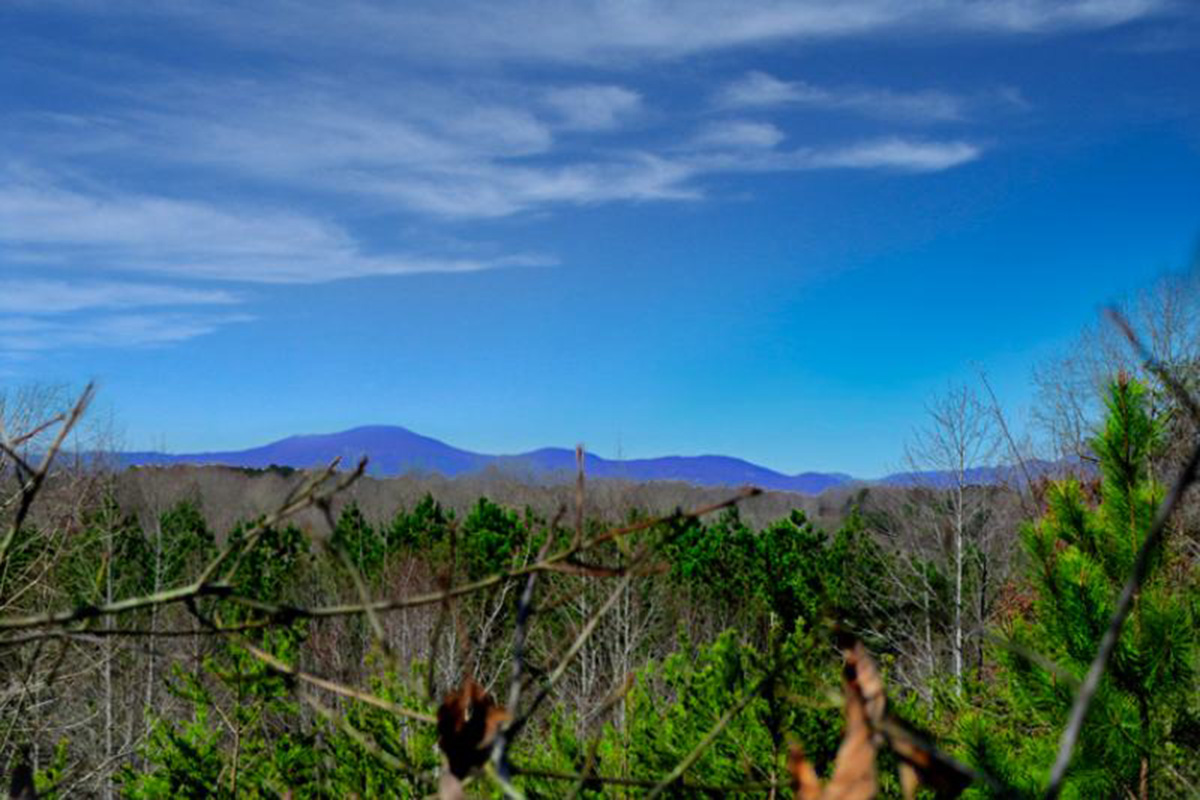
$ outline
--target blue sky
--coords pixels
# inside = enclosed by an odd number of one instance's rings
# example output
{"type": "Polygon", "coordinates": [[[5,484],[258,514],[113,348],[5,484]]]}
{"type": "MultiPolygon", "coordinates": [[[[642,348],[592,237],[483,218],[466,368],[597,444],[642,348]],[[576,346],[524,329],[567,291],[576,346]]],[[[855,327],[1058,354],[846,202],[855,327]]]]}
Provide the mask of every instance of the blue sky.
{"type": "Polygon", "coordinates": [[[936,392],[984,367],[1015,418],[1031,404],[1030,369],[1095,320],[1098,306],[1190,261],[1200,225],[1200,11],[1185,0],[844,0],[840,2],[404,2],[13,2],[0,6],[0,381],[98,382],[128,448],[221,449],[369,423],[397,423],[470,449],[499,453],[582,441],[601,456],[730,453],[788,472],[819,468],[873,477],[899,464],[904,442],[936,392]]]}

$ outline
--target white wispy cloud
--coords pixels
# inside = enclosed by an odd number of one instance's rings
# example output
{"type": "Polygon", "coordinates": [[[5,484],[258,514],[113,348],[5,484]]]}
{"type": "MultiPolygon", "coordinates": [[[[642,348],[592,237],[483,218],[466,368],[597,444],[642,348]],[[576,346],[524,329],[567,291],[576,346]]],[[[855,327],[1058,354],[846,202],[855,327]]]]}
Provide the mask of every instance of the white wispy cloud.
{"type": "Polygon", "coordinates": [[[833,89],[818,87],[802,81],[785,81],[761,71],[752,71],[718,90],[715,100],[719,106],[729,108],[768,108],[785,105],[794,105],[855,112],[863,115],[911,121],[945,122],[962,120],[966,115],[967,99],[937,90],[903,92],[886,89],[849,88],[833,89]]]}
{"type": "Polygon", "coordinates": [[[635,3],[602,3],[580,0],[547,3],[536,0],[441,2],[437,0],[413,0],[402,4],[373,0],[341,5],[337,14],[330,14],[327,4],[313,0],[269,0],[249,6],[216,2],[152,4],[130,0],[115,3],[92,0],[65,0],[74,10],[165,17],[191,29],[210,30],[242,46],[292,48],[302,40],[312,54],[342,49],[394,58],[418,58],[457,63],[484,60],[602,62],[674,58],[702,52],[774,42],[960,31],[996,35],[1016,35],[1106,28],[1170,12],[1179,5],[1168,0],[988,0],[984,2],[946,2],[942,0],[738,0],[643,0],[635,3]],[[321,31],[320,41],[313,42],[312,31],[321,31]]]}
{"type": "Polygon", "coordinates": [[[551,88],[545,94],[545,102],[560,117],[562,128],[587,131],[602,131],[616,128],[639,113],[642,107],[642,98],[639,93],[620,86],[610,85],[585,85],[579,86],[551,88]]]}
{"type": "Polygon", "coordinates": [[[104,282],[14,278],[0,280],[0,314],[42,315],[57,314],[94,309],[119,309],[203,305],[230,305],[240,302],[241,298],[229,291],[124,282],[104,282]]]}
{"type": "Polygon", "coordinates": [[[527,255],[512,255],[489,258],[452,258],[397,254],[375,255],[364,253],[356,240],[337,224],[296,213],[253,208],[226,207],[126,192],[87,191],[45,183],[0,182],[0,241],[15,250],[9,259],[38,259],[42,264],[66,266],[83,263],[95,268],[199,279],[269,283],[315,283],[358,277],[436,272],[466,272],[498,267],[552,263],[549,258],[527,255]]]}
{"type": "Polygon", "coordinates": [[[1040,32],[1067,29],[1089,29],[1106,28],[1169,11],[1179,6],[1171,0],[1079,0],[1060,2],[1053,0],[1002,0],[994,3],[970,3],[963,11],[964,23],[976,29],[1009,31],[1016,33],[1040,32]]]}
{"type": "Polygon", "coordinates": [[[694,167],[671,158],[647,152],[635,151],[602,160],[582,160],[564,164],[535,165],[480,162],[430,171],[389,175],[367,172],[346,176],[347,188],[368,192],[399,203],[412,210],[449,218],[497,218],[527,211],[566,206],[587,206],[616,202],[672,201],[695,200],[702,196],[702,190],[690,183],[698,174],[694,167]]]}
{"type": "Polygon", "coordinates": [[[778,127],[770,123],[747,120],[726,120],[710,124],[701,129],[693,140],[692,145],[702,148],[773,148],[785,139],[785,135],[778,127]]]}
{"type": "Polygon", "coordinates": [[[785,150],[771,148],[721,147],[699,151],[690,156],[689,161],[698,172],[776,172],[848,169],[855,170],[876,170],[907,173],[939,172],[966,164],[979,158],[983,151],[978,145],[963,141],[937,141],[905,139],[893,137],[820,147],[803,147],[785,150]]]}
{"type": "MultiPolygon", "coordinates": [[[[111,156],[214,171],[242,190],[250,181],[269,187],[287,186],[338,197],[359,207],[453,219],[498,218],[524,212],[621,202],[692,201],[704,197],[703,177],[714,170],[709,160],[681,158],[678,144],[634,144],[618,150],[578,145],[559,147],[551,128],[567,122],[585,135],[618,123],[623,113],[636,113],[641,97],[614,85],[563,88],[556,120],[545,121],[537,115],[548,95],[530,97],[519,87],[479,108],[471,94],[413,89],[400,104],[378,89],[382,101],[296,92],[286,83],[258,83],[248,86],[211,82],[202,89],[181,85],[166,101],[148,100],[129,113],[114,111],[95,124],[114,136],[111,156]],[[235,116],[223,112],[228,106],[251,109],[235,116]]],[[[520,259],[480,260],[368,256],[340,225],[306,214],[127,195],[116,198],[0,182],[0,239],[121,244],[135,263],[146,264],[159,249],[168,251],[159,270],[179,265],[178,274],[282,282],[300,282],[379,274],[476,269],[524,262],[520,259]]],[[[773,150],[787,133],[773,122],[741,119],[710,122],[694,135],[691,147],[702,149],[738,147],[773,150]]],[[[778,157],[759,160],[745,171],[799,169],[793,162],[778,157]]],[[[881,169],[867,158],[844,168],[881,169]]],[[[77,116],[70,124],[77,134],[87,129],[77,116]]],[[[727,158],[720,171],[738,169],[727,158]]]]}
{"type": "Polygon", "coordinates": [[[251,321],[253,317],[246,314],[225,314],[221,315],[174,312],[116,314],[84,317],[0,316],[0,354],[10,358],[18,358],[56,350],[87,348],[132,348],[177,343],[212,333],[227,325],[251,321]]]}
{"type": "Polygon", "coordinates": [[[800,83],[781,80],[764,72],[755,70],[747,73],[742,77],[723,86],[716,94],[715,99],[718,105],[725,107],[742,108],[767,108],[810,99],[819,94],[819,90],[812,89],[800,83]]]}
{"type": "MultiPolygon", "coordinates": [[[[399,93],[382,83],[355,94],[352,86],[344,85],[345,93],[317,90],[283,79],[247,85],[236,81],[180,81],[146,95],[132,111],[123,110],[107,116],[98,126],[125,131],[124,141],[152,155],[227,168],[265,177],[321,176],[330,170],[379,165],[412,169],[484,159],[511,159],[547,153],[554,143],[550,126],[516,101],[501,103],[427,84],[406,86],[399,93]],[[247,109],[235,115],[227,113],[230,107],[247,109]]],[[[507,87],[511,94],[520,94],[520,87],[507,87]]]]}
{"type": "Polygon", "coordinates": [[[857,143],[825,150],[807,151],[799,161],[815,168],[883,169],[912,172],[934,172],[946,170],[979,159],[982,149],[973,143],[958,141],[918,141],[893,138],[880,140],[857,143]]]}

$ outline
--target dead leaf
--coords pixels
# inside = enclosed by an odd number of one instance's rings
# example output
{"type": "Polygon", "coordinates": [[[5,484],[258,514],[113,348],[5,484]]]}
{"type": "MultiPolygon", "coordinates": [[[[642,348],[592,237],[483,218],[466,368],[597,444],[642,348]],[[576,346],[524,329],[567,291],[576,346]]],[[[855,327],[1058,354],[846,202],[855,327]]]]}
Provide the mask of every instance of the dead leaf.
{"type": "Polygon", "coordinates": [[[845,664],[843,670],[844,681],[856,690],[862,701],[866,718],[873,729],[878,730],[886,714],[886,693],[882,678],[872,657],[861,642],[856,641],[844,651],[845,664]]]}
{"type": "Polygon", "coordinates": [[[971,771],[929,744],[901,721],[888,713],[885,687],[879,669],[863,644],[847,635],[841,643],[844,658],[843,677],[846,726],[831,780],[823,789],[812,765],[805,758],[801,748],[794,745],[789,754],[788,769],[792,777],[795,800],[874,800],[878,791],[876,761],[878,750],[885,744],[889,745],[901,760],[900,779],[905,797],[911,800],[920,786],[932,788],[943,798],[955,798],[974,780],[971,771]]]}
{"type": "Polygon", "coordinates": [[[885,700],[882,694],[882,683],[860,642],[855,647],[845,652],[846,662],[843,669],[846,725],[842,743],[839,748],[832,778],[821,795],[821,800],[872,800],[877,794],[876,762],[877,744],[869,719],[870,713],[881,713],[885,700]],[[877,691],[874,695],[864,691],[863,680],[868,690],[877,691]]]}
{"type": "Polygon", "coordinates": [[[902,762],[899,767],[899,773],[903,794],[906,800],[914,800],[917,790],[920,786],[920,781],[916,770],[908,762],[902,762]]]}
{"type": "Polygon", "coordinates": [[[792,777],[795,800],[820,800],[822,787],[818,776],[812,764],[806,758],[802,747],[798,743],[790,747],[787,768],[792,777]]]}
{"type": "Polygon", "coordinates": [[[466,677],[459,689],[447,693],[437,713],[438,743],[446,757],[449,773],[459,779],[467,777],[472,771],[486,763],[500,726],[511,718],[510,714],[496,703],[490,694],[472,678],[466,677]]]}

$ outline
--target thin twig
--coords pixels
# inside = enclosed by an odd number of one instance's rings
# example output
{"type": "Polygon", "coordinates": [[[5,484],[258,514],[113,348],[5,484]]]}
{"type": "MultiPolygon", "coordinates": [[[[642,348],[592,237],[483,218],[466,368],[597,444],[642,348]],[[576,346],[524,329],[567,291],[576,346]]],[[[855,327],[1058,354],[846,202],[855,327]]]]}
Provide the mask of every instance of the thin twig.
{"type": "Polygon", "coordinates": [[[1033,480],[1026,461],[1017,446],[995,393],[985,372],[981,369],[979,373],[980,379],[991,401],[993,414],[997,421],[1008,446],[1012,457],[1018,464],[1025,482],[1023,490],[1017,492],[1023,509],[1028,516],[1034,516],[1033,510],[1028,503],[1027,492],[1033,490],[1033,480]]]}
{"type": "Polygon", "coordinates": [[[94,396],[95,384],[89,383],[84,390],[69,413],[62,418],[61,426],[54,440],[44,456],[41,463],[28,482],[20,489],[20,500],[14,517],[4,538],[0,543],[0,569],[5,566],[9,550],[48,474],[55,458],[70,432],[82,417],[94,396]]]}
{"type": "Polygon", "coordinates": [[[390,712],[402,717],[427,724],[436,724],[436,718],[431,715],[409,709],[379,697],[303,671],[282,661],[273,655],[255,646],[243,638],[237,637],[237,644],[248,651],[273,671],[325,690],[390,712]]]}
{"type": "MultiPolygon", "coordinates": [[[[533,612],[533,595],[538,572],[529,573],[525,586],[518,603],[514,632],[511,676],[507,701],[507,707],[514,714],[519,705],[523,686],[523,677],[525,646],[529,621],[533,612]]],[[[507,759],[507,751],[516,733],[506,725],[500,731],[493,746],[492,759],[495,765],[498,778],[504,785],[511,783],[511,767],[507,759]]],[[[538,560],[544,559],[552,540],[548,535],[538,554],[538,560]]]]}

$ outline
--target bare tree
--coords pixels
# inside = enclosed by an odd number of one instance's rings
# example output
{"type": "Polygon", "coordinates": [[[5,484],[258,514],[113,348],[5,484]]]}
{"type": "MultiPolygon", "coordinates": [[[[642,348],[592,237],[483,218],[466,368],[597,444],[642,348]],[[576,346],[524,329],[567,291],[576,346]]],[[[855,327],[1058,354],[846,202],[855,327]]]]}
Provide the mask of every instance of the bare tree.
{"type": "Polygon", "coordinates": [[[1001,446],[993,412],[969,386],[953,386],[928,406],[928,424],[916,431],[907,449],[907,457],[919,486],[926,490],[927,512],[925,522],[941,548],[949,550],[953,611],[950,645],[953,675],[961,691],[964,670],[964,635],[965,629],[964,580],[969,548],[978,551],[986,536],[988,492],[971,491],[973,487],[992,481],[996,475],[988,473],[1001,446]]]}
{"type": "MultiPolygon", "coordinates": [[[[1038,393],[1032,419],[1042,433],[1050,457],[1057,459],[1088,460],[1091,456],[1089,446],[1092,421],[1102,417],[1101,400],[1106,385],[1121,371],[1155,388],[1160,413],[1174,407],[1174,399],[1155,373],[1147,369],[1144,362],[1129,351],[1123,335],[1110,324],[1089,325],[1066,351],[1036,367],[1032,376],[1038,393]]],[[[1196,381],[1196,365],[1200,363],[1200,273],[1195,265],[1191,270],[1165,275],[1150,286],[1116,303],[1114,308],[1127,320],[1154,361],[1168,367],[1194,389],[1196,381]]],[[[1172,474],[1181,460],[1180,453],[1168,453],[1160,477],[1172,474]]],[[[1178,415],[1178,421],[1184,424],[1187,415],[1178,415]]]]}

